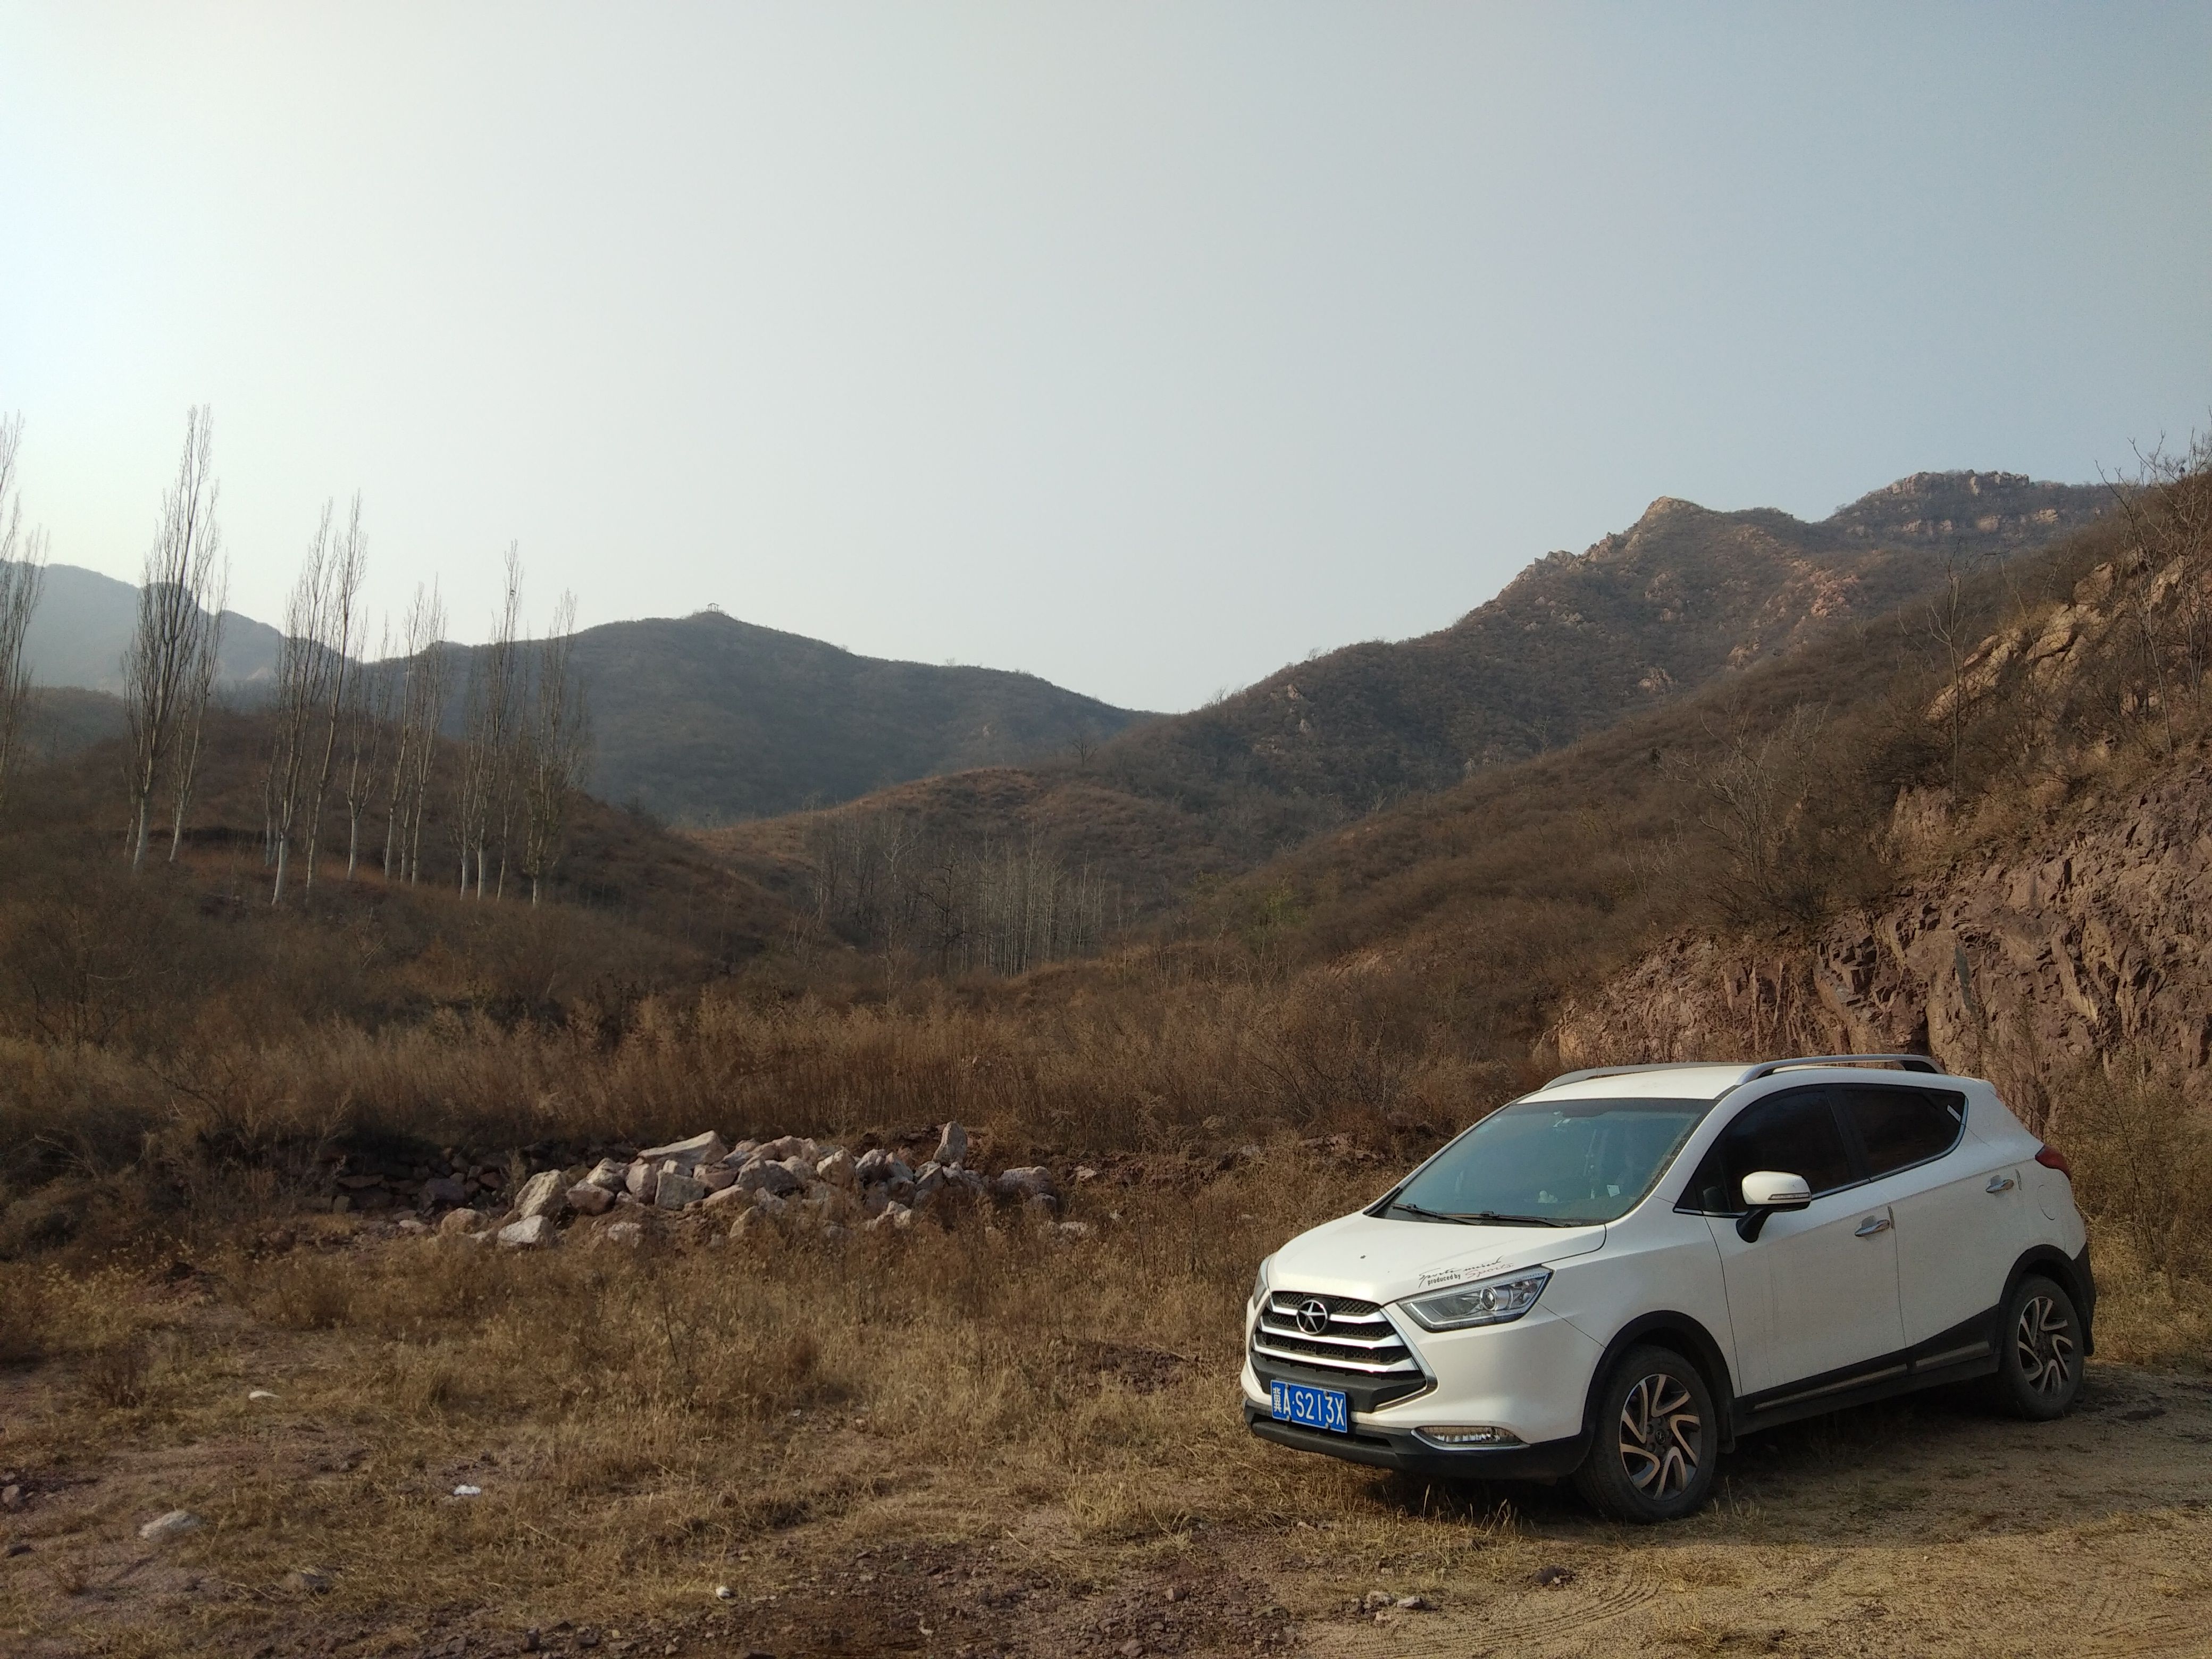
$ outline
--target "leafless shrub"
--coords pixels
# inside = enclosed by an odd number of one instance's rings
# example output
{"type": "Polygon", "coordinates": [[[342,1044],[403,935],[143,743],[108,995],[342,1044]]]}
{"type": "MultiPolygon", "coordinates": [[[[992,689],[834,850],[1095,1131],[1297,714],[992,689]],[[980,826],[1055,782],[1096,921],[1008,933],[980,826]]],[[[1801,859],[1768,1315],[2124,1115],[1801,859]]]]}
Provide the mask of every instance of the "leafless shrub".
{"type": "Polygon", "coordinates": [[[147,1397],[150,1363],[148,1342],[142,1334],[133,1332],[112,1337],[90,1349],[80,1362],[79,1382],[88,1396],[99,1405],[110,1408],[130,1408],[144,1403],[147,1397]]]}
{"type": "Polygon", "coordinates": [[[1817,907],[1820,888],[1809,862],[1804,831],[1806,797],[1819,780],[1816,769],[1826,721],[1824,711],[1799,703],[1775,726],[1764,729],[1741,725],[1716,736],[1716,746],[1690,775],[1701,802],[1698,820],[1717,844],[1723,866],[1717,898],[1729,920],[1745,925],[1807,919],[1817,907]]]}
{"type": "Polygon", "coordinates": [[[2189,1104],[2167,1066],[2154,1055],[2133,1048],[2082,1068],[2062,1088],[2052,1129],[2075,1166],[2081,1202],[2094,1224],[2122,1235],[2139,1265],[2154,1273],[2193,1276],[2212,1271],[2212,1127],[2189,1104]]]}

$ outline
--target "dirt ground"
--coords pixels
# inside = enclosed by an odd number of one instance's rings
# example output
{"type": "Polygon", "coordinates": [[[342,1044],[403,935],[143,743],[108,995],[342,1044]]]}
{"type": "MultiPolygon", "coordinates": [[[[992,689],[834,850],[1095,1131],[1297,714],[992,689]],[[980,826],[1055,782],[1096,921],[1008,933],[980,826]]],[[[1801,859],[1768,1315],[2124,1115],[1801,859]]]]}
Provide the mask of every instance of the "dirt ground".
{"type": "MultiPolygon", "coordinates": [[[[0,1481],[17,1489],[0,1514],[0,1652],[12,1656],[714,1654],[1514,1656],[1688,1654],[2051,1656],[2212,1653],[2212,1382],[2098,1362],[2075,1416],[2051,1426],[1990,1418],[1970,1397],[1929,1396],[1794,1425],[1748,1441],[1725,1463],[1716,1503],[1688,1522],[1645,1531],[1598,1523],[1563,1486],[1449,1491],[1213,1434],[1215,1469],[1188,1462],[1188,1505],[1142,1476],[1191,1456],[1172,1443],[1058,1483],[987,1479],[900,1452],[859,1418],[815,1411],[772,1431],[807,1478],[750,1483],[690,1515],[656,1500],[651,1469],[603,1496],[577,1486],[554,1511],[516,1492],[545,1479],[526,1425],[454,1420],[411,1434],[347,1419],[346,1354],[207,1303],[170,1327],[171,1340],[226,1358],[192,1375],[209,1396],[193,1410],[92,1419],[72,1403],[73,1368],[43,1365],[0,1380],[0,1481]],[[532,1553],[558,1550],[556,1513],[680,1565],[640,1574],[635,1596],[548,1579],[532,1553]],[[141,1542],[139,1524],[183,1504],[207,1524],[164,1545],[141,1542]],[[1257,1507],[1223,1501],[1221,1481],[1267,1491],[1257,1507]],[[277,1398],[244,1398],[257,1375],[277,1398]]],[[[1233,1418],[1234,1382],[1208,1374],[1150,1397],[1233,1418]]]]}

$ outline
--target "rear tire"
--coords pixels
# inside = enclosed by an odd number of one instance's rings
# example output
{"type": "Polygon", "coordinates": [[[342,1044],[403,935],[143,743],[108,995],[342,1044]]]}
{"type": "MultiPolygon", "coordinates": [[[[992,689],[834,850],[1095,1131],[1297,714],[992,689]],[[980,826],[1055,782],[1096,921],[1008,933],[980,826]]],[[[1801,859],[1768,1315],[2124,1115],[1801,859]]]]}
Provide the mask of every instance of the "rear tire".
{"type": "Polygon", "coordinates": [[[1647,1346],[1632,1348],[1617,1361],[1599,1392],[1592,1444],[1574,1476],[1576,1486],[1595,1508],[1612,1520],[1648,1524],[1682,1518],[1703,1506],[1713,1483],[1719,1438],[1717,1419],[1710,1389],[1698,1369],[1672,1349],[1647,1346]]]}
{"type": "Polygon", "coordinates": [[[1991,1383],[1998,1405],[2012,1414],[2038,1421],[2051,1420],[2068,1413],[2077,1401],[2082,1382],[2082,1333],[2079,1315],[2070,1293],[2053,1279],[2028,1273],[2014,1286],[2002,1311],[1998,1333],[1998,1370],[1991,1383]]]}

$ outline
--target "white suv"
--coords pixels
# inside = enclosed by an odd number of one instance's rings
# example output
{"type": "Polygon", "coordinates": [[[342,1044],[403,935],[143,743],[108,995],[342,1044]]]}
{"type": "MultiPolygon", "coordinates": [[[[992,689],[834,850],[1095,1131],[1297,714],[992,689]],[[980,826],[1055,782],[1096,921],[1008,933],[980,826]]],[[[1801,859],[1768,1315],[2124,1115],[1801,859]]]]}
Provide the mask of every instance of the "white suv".
{"type": "Polygon", "coordinates": [[[1924,1057],[1864,1055],[1735,1065],[1651,1066],[1574,1072],[1480,1120],[1368,1208],[1303,1233],[1261,1264],[1248,1310],[1243,1413],[1253,1432],[1282,1444],[1383,1467],[1468,1479],[1572,1476],[1595,1507],[1619,1520],[1665,1521],[1697,1509],[1738,1435],[1889,1395],[1984,1376],[2010,1409],[2034,1419],[2057,1418],[2075,1402],[2090,1342],[2095,1285],[2065,1161],[2023,1128],[1986,1082],[1945,1075],[1924,1057]]]}

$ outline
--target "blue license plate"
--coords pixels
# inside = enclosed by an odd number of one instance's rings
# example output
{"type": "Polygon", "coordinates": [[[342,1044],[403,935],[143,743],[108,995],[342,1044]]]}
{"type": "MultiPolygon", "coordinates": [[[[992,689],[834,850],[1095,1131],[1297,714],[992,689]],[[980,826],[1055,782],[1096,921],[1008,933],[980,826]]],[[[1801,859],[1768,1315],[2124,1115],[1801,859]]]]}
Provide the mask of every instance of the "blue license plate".
{"type": "Polygon", "coordinates": [[[1301,1427],[1349,1435],[1350,1431],[1347,1397],[1343,1391],[1281,1381],[1270,1381],[1272,1418],[1301,1427]]]}

